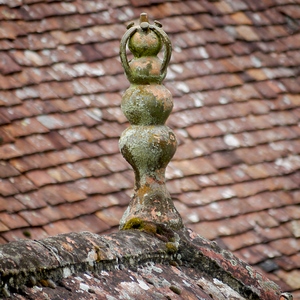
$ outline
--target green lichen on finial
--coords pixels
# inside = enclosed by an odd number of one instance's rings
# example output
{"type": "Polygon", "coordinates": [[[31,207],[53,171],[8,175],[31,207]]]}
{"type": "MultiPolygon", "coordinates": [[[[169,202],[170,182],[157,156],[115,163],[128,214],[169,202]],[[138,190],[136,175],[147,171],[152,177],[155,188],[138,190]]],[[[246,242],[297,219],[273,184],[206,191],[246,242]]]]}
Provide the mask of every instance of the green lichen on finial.
{"type": "Polygon", "coordinates": [[[134,194],[129,205],[120,222],[120,229],[137,229],[154,232],[152,224],[165,224],[171,228],[178,229],[183,227],[181,218],[165,186],[165,169],[176,151],[177,145],[175,134],[165,123],[173,108],[172,94],[161,84],[166,75],[166,69],[171,56],[171,42],[157,21],[154,25],[149,24],[147,14],[141,14],[140,25],[130,27],[121,40],[120,56],[126,75],[131,84],[124,94],[122,99],[121,108],[131,125],[122,133],[119,143],[121,153],[132,167],[135,173],[135,181],[134,194]],[[127,45],[135,57],[129,62],[126,55],[126,49],[127,45]],[[164,44],[164,60],[160,60],[157,56],[164,44]]]}

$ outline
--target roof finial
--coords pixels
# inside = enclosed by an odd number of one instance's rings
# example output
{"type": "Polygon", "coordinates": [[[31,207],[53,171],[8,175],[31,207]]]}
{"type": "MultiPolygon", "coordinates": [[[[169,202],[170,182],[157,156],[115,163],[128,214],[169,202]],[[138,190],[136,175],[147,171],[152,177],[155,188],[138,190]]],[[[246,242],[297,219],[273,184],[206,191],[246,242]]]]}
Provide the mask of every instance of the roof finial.
{"type": "Polygon", "coordinates": [[[158,224],[164,224],[174,229],[182,228],[182,220],[173,203],[165,184],[165,169],[176,151],[177,143],[175,135],[171,129],[164,125],[173,107],[172,96],[168,89],[161,84],[166,75],[166,71],[171,55],[172,48],[169,38],[161,28],[161,24],[157,22],[153,25],[149,24],[147,14],[143,13],[140,18],[140,25],[131,26],[124,35],[121,42],[120,53],[121,60],[127,77],[131,84],[123,96],[121,107],[123,112],[131,124],[122,134],[119,143],[122,155],[131,165],[135,173],[135,181],[134,194],[128,207],[120,222],[120,229],[136,228],[140,222],[152,222],[158,224]],[[134,57],[129,63],[127,59],[126,50],[127,44],[134,57]],[[164,57],[162,62],[157,56],[163,45],[165,46],[164,57]]]}

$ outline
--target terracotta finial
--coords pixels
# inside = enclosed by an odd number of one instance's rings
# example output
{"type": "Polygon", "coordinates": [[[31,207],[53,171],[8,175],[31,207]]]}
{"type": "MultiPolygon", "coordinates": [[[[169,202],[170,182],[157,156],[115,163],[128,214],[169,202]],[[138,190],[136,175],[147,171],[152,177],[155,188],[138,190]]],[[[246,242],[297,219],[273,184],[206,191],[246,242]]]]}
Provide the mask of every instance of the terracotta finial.
{"type": "Polygon", "coordinates": [[[167,66],[170,60],[172,48],[169,38],[161,28],[161,24],[157,22],[153,25],[149,24],[147,15],[142,13],[139,25],[131,26],[124,35],[121,42],[120,55],[126,76],[131,84],[123,96],[121,107],[123,112],[131,124],[122,134],[119,142],[121,153],[132,167],[135,173],[135,181],[134,194],[128,207],[120,222],[120,229],[131,228],[140,221],[147,221],[159,224],[164,224],[174,229],[178,229],[183,227],[181,218],[173,203],[165,184],[165,169],[176,151],[177,143],[175,135],[171,129],[164,125],[173,107],[172,95],[162,82],[166,75],[167,66]],[[134,57],[129,63],[126,53],[127,44],[134,57]],[[164,57],[162,62],[157,56],[164,44],[164,57]]]}

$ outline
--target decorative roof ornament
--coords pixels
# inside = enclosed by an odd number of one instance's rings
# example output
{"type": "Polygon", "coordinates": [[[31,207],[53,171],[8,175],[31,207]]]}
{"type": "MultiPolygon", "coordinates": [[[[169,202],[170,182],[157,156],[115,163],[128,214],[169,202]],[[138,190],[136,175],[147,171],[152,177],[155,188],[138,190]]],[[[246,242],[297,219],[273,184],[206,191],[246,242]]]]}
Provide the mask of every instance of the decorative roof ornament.
{"type": "Polygon", "coordinates": [[[162,83],[165,77],[172,50],[171,43],[159,22],[155,21],[153,25],[149,24],[147,14],[142,12],[139,25],[130,24],[121,41],[120,50],[121,61],[128,79],[131,85],[123,95],[121,106],[122,111],[131,124],[121,135],[119,144],[122,155],[132,167],[135,173],[135,181],[134,192],[131,201],[120,222],[120,229],[141,228],[145,222],[166,225],[171,228],[177,230],[183,227],[182,220],[174,205],[170,195],[166,188],[165,181],[165,169],[176,151],[177,145],[175,134],[165,123],[173,108],[172,94],[162,83]],[[134,57],[129,62],[126,53],[127,45],[134,57]],[[159,59],[157,55],[164,46],[163,60],[159,59]]]}

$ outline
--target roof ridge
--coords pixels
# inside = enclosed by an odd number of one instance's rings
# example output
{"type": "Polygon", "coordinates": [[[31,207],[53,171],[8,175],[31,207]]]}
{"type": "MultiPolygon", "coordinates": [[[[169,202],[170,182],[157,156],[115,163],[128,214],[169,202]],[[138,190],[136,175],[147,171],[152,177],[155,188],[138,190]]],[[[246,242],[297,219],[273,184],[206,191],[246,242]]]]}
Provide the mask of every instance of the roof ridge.
{"type": "Polygon", "coordinates": [[[164,226],[145,221],[144,229],[138,230],[127,230],[103,236],[87,232],[63,234],[41,240],[21,240],[0,246],[1,262],[0,295],[8,296],[15,291],[19,293],[27,286],[39,284],[55,288],[63,278],[68,277],[73,274],[85,272],[98,273],[105,271],[127,268],[134,269],[149,262],[156,263],[168,263],[177,266],[184,265],[194,268],[198,268],[207,275],[222,281],[247,299],[278,299],[280,294],[279,286],[270,281],[248,265],[232,255],[229,251],[223,250],[214,242],[209,241],[187,229],[183,229],[179,231],[174,231],[164,226]]]}

